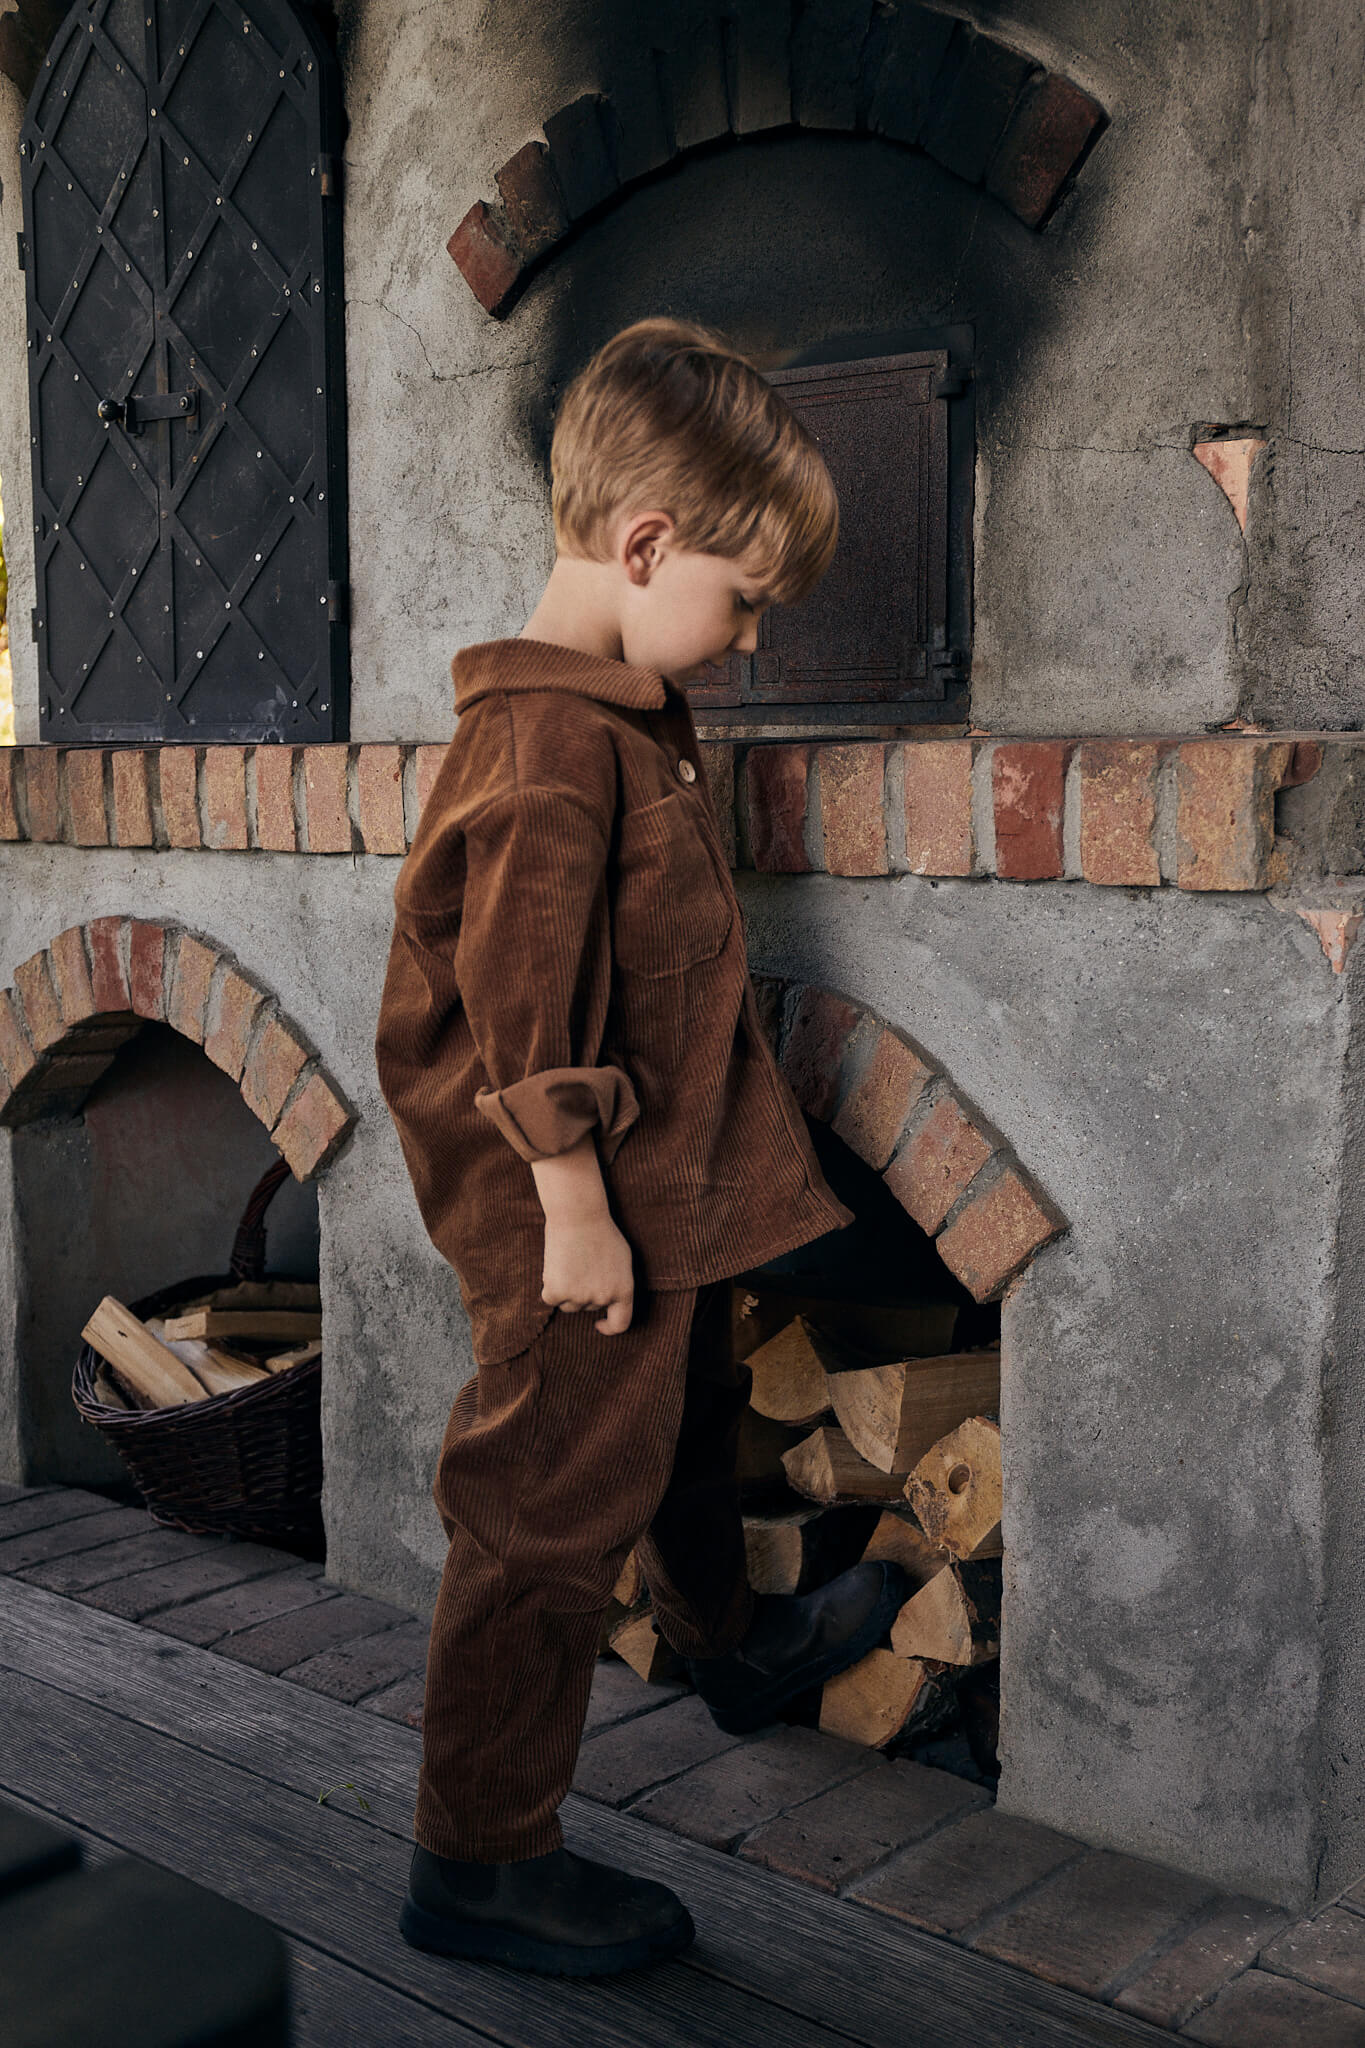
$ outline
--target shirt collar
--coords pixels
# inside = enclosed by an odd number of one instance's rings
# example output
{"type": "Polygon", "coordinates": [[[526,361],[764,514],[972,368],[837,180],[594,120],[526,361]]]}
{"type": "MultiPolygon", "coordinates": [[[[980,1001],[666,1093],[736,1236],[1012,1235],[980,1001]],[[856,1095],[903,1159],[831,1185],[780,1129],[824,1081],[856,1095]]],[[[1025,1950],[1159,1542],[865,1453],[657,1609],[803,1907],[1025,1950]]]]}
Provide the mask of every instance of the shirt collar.
{"type": "Polygon", "coordinates": [[[458,651],[451,664],[457,716],[488,692],[564,690],[605,700],[635,709],[657,709],[681,693],[656,670],[521,636],[473,644],[458,651]]]}

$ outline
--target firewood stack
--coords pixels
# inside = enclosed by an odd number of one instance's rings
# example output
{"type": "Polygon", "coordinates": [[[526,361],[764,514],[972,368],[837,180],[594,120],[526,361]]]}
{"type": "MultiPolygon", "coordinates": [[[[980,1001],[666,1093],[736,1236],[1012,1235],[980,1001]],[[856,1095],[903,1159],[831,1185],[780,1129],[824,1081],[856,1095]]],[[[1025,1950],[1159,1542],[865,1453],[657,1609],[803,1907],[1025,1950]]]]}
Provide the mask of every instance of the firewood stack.
{"type": "Polygon", "coordinates": [[[183,1405],[237,1390],[316,1359],[321,1353],[321,1299],[317,1284],[287,1281],[262,1281],[233,1284],[177,1305],[173,1314],[140,1319],[113,1295],[105,1296],[81,1332],[103,1361],[95,1375],[95,1390],[107,1406],[143,1410],[183,1405]]]}
{"type": "MultiPolygon", "coordinates": [[[[821,1690],[819,1727],[865,1746],[904,1748],[955,1723],[966,1732],[979,1768],[993,1769],[1001,1602],[1000,1356],[998,1347],[949,1352],[957,1312],[947,1304],[899,1308],[735,1289],[734,1354],[750,1366],[753,1384],[741,1438],[740,1467],[750,1582],[758,1593],[805,1593],[863,1559],[894,1559],[915,1587],[896,1619],[889,1641],[821,1690]]],[[[679,1677],[679,1663],[654,1629],[646,1590],[633,1555],[617,1583],[602,1640],[649,1680],[679,1677]]]]}

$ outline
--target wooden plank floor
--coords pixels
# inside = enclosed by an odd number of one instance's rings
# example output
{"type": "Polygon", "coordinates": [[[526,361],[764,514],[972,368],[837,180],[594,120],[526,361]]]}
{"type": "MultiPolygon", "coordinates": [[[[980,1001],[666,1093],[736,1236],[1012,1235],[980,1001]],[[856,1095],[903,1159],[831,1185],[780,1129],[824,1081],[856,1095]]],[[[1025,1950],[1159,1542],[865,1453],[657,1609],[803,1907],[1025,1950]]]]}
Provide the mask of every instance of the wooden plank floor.
{"type": "Polygon", "coordinates": [[[687,1958],[618,1979],[576,1984],[423,1955],[404,1945],[394,1924],[406,1877],[420,1737],[406,1728],[38,1587],[0,1577],[0,1793],[79,1830],[95,1856],[131,1852],[177,1870],[263,1914],[281,1931],[292,1957],[299,2048],[497,2042],[522,2048],[822,2048],[861,2043],[867,2048],[1139,2048],[1173,2036],[1011,1968],[575,1797],[564,1808],[570,1847],[669,1883],[686,1899],[700,1932],[687,1958]]]}

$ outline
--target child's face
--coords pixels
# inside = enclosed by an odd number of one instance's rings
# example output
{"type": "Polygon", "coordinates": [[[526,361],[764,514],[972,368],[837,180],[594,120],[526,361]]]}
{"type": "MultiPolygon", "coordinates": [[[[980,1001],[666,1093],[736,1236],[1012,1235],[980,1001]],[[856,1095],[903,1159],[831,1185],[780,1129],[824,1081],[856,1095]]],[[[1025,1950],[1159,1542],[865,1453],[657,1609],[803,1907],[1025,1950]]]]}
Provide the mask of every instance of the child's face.
{"type": "Polygon", "coordinates": [[[720,663],[731,652],[751,652],[756,647],[758,619],[770,600],[762,582],[762,569],[745,561],[680,547],[668,532],[644,537],[632,558],[621,563],[628,573],[621,619],[624,660],[652,668],[679,684],[700,679],[706,663],[720,663]]]}

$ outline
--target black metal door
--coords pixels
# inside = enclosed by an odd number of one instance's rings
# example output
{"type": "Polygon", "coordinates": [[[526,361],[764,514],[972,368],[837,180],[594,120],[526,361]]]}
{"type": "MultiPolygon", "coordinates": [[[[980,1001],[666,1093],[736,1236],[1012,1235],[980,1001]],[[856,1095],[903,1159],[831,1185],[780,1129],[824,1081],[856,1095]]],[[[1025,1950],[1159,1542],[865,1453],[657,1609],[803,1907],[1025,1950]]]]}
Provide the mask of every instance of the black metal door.
{"type": "Polygon", "coordinates": [[[57,32],[27,110],[22,136],[41,738],[60,741],[329,739],[347,737],[346,524],[339,182],[341,105],[335,58],[305,11],[283,0],[81,0],[57,32]]]}

